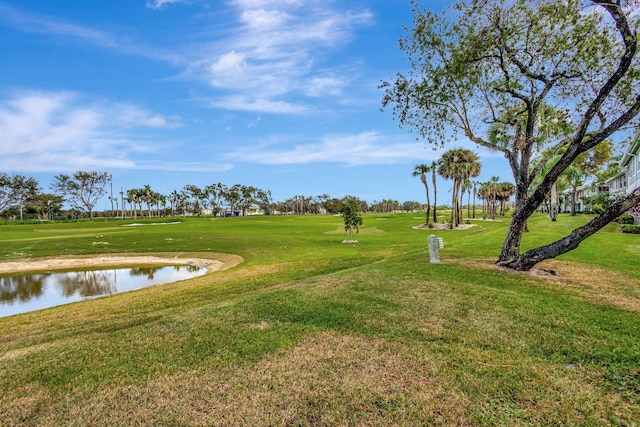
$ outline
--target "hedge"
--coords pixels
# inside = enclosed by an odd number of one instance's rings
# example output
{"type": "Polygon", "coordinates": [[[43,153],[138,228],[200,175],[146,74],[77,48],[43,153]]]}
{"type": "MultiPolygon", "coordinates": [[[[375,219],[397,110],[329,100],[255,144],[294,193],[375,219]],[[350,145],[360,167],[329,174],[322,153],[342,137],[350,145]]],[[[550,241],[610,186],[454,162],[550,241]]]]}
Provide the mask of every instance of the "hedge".
{"type": "Polygon", "coordinates": [[[624,233],[636,234],[640,234],[640,225],[621,224],[620,227],[621,232],[624,233]]]}

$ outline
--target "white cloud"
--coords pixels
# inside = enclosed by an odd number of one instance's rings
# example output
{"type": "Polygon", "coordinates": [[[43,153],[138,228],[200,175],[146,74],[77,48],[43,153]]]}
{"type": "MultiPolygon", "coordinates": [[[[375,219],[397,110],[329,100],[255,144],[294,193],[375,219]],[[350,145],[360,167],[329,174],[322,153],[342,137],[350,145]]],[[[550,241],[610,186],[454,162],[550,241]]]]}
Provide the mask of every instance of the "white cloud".
{"type": "Polygon", "coordinates": [[[0,19],[19,28],[24,31],[41,34],[50,34],[74,37],[86,40],[94,44],[106,47],[114,47],[117,43],[116,38],[107,32],[85,26],[79,25],[57,18],[53,18],[43,15],[25,13],[0,2],[0,19]]]}
{"type": "MultiPolygon", "coordinates": [[[[150,46],[133,42],[124,36],[88,26],[74,23],[60,17],[25,12],[4,4],[0,1],[0,21],[17,28],[23,32],[56,36],[84,42],[119,52],[124,54],[140,56],[173,63],[178,63],[182,54],[171,54],[150,46]]],[[[168,0],[158,0],[163,3],[168,0]]]]}
{"type": "Polygon", "coordinates": [[[347,84],[346,78],[342,78],[337,76],[319,76],[313,77],[308,81],[306,92],[309,97],[320,97],[325,96],[328,94],[334,96],[339,96],[342,92],[342,88],[346,86],[347,84]]]}
{"type": "Polygon", "coordinates": [[[136,125],[140,126],[144,126],[154,128],[172,128],[183,127],[178,116],[165,117],[160,115],[156,115],[149,117],[144,117],[134,123],[136,125]]]}
{"type": "Polygon", "coordinates": [[[283,25],[292,18],[289,14],[279,11],[259,9],[254,9],[252,10],[246,10],[241,13],[240,20],[249,27],[261,31],[267,30],[279,27],[283,25]]]}
{"type": "Polygon", "coordinates": [[[284,101],[273,100],[261,98],[259,99],[241,95],[235,95],[219,99],[209,102],[211,107],[238,111],[255,112],[259,112],[275,114],[298,114],[306,112],[308,108],[303,104],[297,104],[284,101]]]}
{"type": "Polygon", "coordinates": [[[241,161],[271,165],[282,164],[339,163],[349,165],[392,164],[406,162],[413,162],[417,159],[424,159],[428,157],[438,158],[432,150],[425,150],[424,144],[419,142],[410,143],[395,140],[377,132],[370,131],[349,135],[326,135],[318,141],[305,144],[298,144],[291,148],[279,149],[274,145],[245,147],[229,154],[229,158],[241,161]]]}
{"type": "Polygon", "coordinates": [[[157,115],[152,115],[143,109],[130,105],[114,105],[108,108],[112,109],[117,108],[119,113],[115,120],[116,122],[125,127],[144,127],[155,128],[172,129],[182,127],[183,125],[179,116],[174,115],[170,116],[157,115]]]}
{"type": "Polygon", "coordinates": [[[325,2],[316,0],[303,1],[247,0],[237,0],[232,2],[238,21],[228,28],[227,35],[209,45],[206,56],[192,62],[186,74],[199,76],[213,88],[224,93],[225,102],[216,101],[209,105],[232,110],[287,114],[299,112],[299,107],[291,109],[291,98],[309,97],[316,101],[320,98],[340,96],[349,78],[339,69],[318,69],[336,46],[342,46],[350,41],[356,27],[370,23],[373,15],[367,11],[354,12],[335,9],[325,2]],[[243,102],[226,102],[230,99],[243,102]]]}
{"type": "Polygon", "coordinates": [[[168,128],[180,125],[179,117],[166,117],[150,114],[139,107],[103,101],[88,101],[71,92],[19,92],[11,97],[0,101],[0,170],[39,171],[54,171],[58,172],[89,168],[134,168],[136,164],[132,157],[136,152],[153,152],[150,145],[133,137],[131,131],[138,127],[168,128]]]}
{"type": "MultiPolygon", "coordinates": [[[[172,52],[131,40],[125,35],[74,23],[59,17],[26,12],[0,3],[0,20],[26,32],[66,37],[71,41],[81,41],[129,55],[144,56],[186,68],[181,78],[194,78],[207,84],[214,90],[217,97],[246,100],[240,103],[210,103],[220,108],[261,113],[290,114],[300,112],[300,106],[293,107],[291,99],[309,98],[308,108],[326,98],[342,96],[345,85],[353,76],[342,63],[340,69],[327,69],[326,64],[336,47],[341,48],[353,38],[357,27],[371,24],[373,15],[367,10],[350,11],[338,8],[337,3],[320,0],[231,0],[224,17],[233,17],[220,24],[218,20],[211,26],[220,29],[214,34],[195,31],[194,34],[207,34],[205,39],[192,46],[181,46],[177,43],[169,48],[172,52]]],[[[147,7],[159,9],[174,3],[184,3],[190,0],[147,0],[147,7]]],[[[215,19],[219,20],[220,14],[211,14],[215,19]]]]}
{"type": "Polygon", "coordinates": [[[156,0],[152,1],[148,1],[147,3],[147,7],[154,9],[159,9],[163,7],[164,5],[168,4],[183,3],[189,1],[187,0],[156,0]]]}
{"type": "Polygon", "coordinates": [[[233,165],[228,163],[223,163],[219,164],[199,162],[177,162],[155,161],[141,161],[136,163],[136,170],[152,170],[169,171],[192,172],[219,173],[233,169],[233,165]]]}

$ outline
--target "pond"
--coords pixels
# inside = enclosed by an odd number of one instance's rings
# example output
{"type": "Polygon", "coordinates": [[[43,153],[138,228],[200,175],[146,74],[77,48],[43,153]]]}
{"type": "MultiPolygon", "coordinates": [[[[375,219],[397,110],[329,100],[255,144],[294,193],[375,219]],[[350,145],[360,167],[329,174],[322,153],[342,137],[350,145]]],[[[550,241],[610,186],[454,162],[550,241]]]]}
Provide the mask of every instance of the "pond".
{"type": "Polygon", "coordinates": [[[128,268],[115,268],[99,270],[35,273],[29,273],[18,275],[0,275],[0,317],[5,317],[83,300],[90,298],[118,293],[155,285],[170,283],[203,275],[208,271],[204,268],[188,265],[163,266],[128,268]]]}

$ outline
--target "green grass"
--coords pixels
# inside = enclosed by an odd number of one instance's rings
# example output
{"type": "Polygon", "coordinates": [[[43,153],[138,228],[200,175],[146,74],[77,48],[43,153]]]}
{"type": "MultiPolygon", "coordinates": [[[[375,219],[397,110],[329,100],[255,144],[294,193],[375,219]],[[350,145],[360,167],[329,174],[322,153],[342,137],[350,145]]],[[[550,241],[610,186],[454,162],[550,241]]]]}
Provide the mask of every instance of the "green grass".
{"type": "MultiPolygon", "coordinates": [[[[618,233],[615,225],[608,226],[572,252],[540,266],[558,271],[559,276],[513,274],[492,266],[509,223],[502,221],[471,221],[479,225],[463,231],[413,230],[423,219],[421,214],[366,215],[357,244],[344,244],[340,217],[308,216],[185,219],[177,225],[123,227],[121,222],[16,225],[0,227],[0,260],[57,256],[130,253],[237,254],[245,261],[234,268],[186,281],[0,319],[0,425],[584,425],[636,425],[640,419],[640,275],[636,266],[640,250],[639,236],[618,233]],[[428,264],[427,235],[442,236],[441,264],[428,264]]],[[[540,215],[531,220],[522,244],[525,248],[549,242],[585,222],[586,218],[561,215],[555,224],[540,215]]]]}

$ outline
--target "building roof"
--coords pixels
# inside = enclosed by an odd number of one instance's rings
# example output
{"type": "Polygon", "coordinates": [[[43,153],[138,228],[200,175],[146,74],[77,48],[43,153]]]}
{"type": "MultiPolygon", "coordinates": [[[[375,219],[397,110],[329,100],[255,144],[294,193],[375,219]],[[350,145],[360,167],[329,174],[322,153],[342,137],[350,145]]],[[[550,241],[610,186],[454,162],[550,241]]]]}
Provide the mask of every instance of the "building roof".
{"type": "Polygon", "coordinates": [[[625,170],[621,170],[620,172],[609,178],[604,181],[604,184],[609,184],[614,181],[626,175],[626,171],[625,170]]]}

